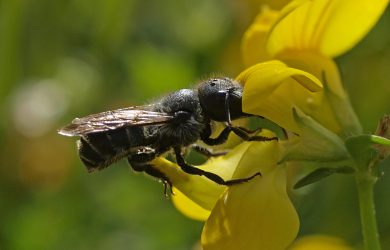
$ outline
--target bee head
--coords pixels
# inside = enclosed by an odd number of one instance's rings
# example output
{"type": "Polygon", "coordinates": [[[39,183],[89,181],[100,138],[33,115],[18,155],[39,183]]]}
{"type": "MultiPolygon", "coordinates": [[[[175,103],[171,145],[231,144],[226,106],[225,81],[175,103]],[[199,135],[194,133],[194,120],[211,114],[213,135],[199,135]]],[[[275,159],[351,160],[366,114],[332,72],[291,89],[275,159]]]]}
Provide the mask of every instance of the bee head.
{"type": "Polygon", "coordinates": [[[198,94],[200,103],[203,111],[206,116],[213,120],[220,121],[227,121],[227,114],[226,110],[228,109],[232,120],[242,117],[248,116],[242,112],[242,86],[237,82],[232,79],[224,77],[226,78],[212,78],[205,81],[201,83],[198,87],[198,94]]]}

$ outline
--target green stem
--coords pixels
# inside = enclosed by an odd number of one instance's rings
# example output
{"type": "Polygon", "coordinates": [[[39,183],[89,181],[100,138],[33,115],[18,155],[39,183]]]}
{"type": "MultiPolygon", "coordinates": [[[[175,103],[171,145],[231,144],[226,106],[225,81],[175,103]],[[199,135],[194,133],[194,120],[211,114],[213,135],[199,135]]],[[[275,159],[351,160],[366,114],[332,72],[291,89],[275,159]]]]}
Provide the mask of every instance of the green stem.
{"type": "Polygon", "coordinates": [[[372,176],[367,172],[358,172],[356,175],[356,180],[359,198],[360,211],[362,230],[364,241],[364,245],[366,250],[380,250],[381,248],[379,238],[375,213],[374,196],[373,190],[377,178],[372,176]]]}

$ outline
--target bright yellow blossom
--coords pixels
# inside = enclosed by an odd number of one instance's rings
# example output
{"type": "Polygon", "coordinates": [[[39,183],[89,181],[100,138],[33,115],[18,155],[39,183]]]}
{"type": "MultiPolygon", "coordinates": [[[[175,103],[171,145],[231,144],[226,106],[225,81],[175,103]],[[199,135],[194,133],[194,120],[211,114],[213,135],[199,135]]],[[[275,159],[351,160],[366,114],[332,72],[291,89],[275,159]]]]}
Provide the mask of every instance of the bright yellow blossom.
{"type": "MultiPolygon", "coordinates": [[[[270,58],[279,59],[291,67],[303,70],[312,74],[326,84],[324,91],[319,93],[307,93],[295,88],[288,88],[283,94],[273,97],[271,93],[268,99],[276,103],[282,102],[284,97],[292,95],[296,101],[295,105],[329,129],[340,135],[356,134],[361,132],[361,128],[351,108],[346,94],[343,88],[338,70],[332,58],[346,52],[361,40],[375,24],[387,6],[389,0],[364,0],[360,1],[344,0],[300,0],[291,2],[286,8],[278,12],[265,9],[256,19],[245,34],[242,45],[243,55],[246,65],[250,66],[270,58]],[[355,18],[360,15],[364,15],[364,18],[355,18]]],[[[265,111],[260,114],[286,128],[294,131],[296,124],[289,113],[277,114],[272,111],[265,111]],[[279,117],[285,115],[284,119],[279,117]]],[[[255,101],[244,97],[244,111],[247,105],[249,106],[255,101]]],[[[257,81],[257,85],[268,85],[265,78],[262,82],[257,81]]]]}
{"type": "MultiPolygon", "coordinates": [[[[239,145],[226,155],[211,159],[200,168],[217,173],[227,180],[249,176],[256,172],[260,171],[262,175],[251,180],[246,183],[226,188],[218,185],[203,177],[197,176],[189,176],[181,172],[176,165],[162,159],[158,159],[155,165],[169,177],[175,185],[173,199],[177,208],[185,214],[195,219],[207,219],[202,236],[202,245],[204,250],[211,249],[284,249],[293,241],[297,234],[299,225],[298,217],[286,191],[286,175],[284,166],[277,164],[280,157],[280,144],[275,142],[245,142],[239,145]]],[[[272,136],[271,132],[263,131],[262,136],[272,136]]]]}
{"type": "MultiPolygon", "coordinates": [[[[286,249],[296,237],[299,224],[297,214],[286,192],[286,182],[285,165],[281,160],[288,160],[295,157],[299,158],[323,156],[327,160],[341,159],[347,154],[342,139],[349,134],[357,134],[362,131],[342,85],[337,67],[332,58],[346,52],[362,39],[375,24],[388,4],[387,0],[297,0],[292,2],[279,12],[265,8],[245,34],[242,45],[243,55],[247,68],[236,79],[244,85],[243,108],[244,112],[263,116],[300,136],[286,142],[245,142],[237,146],[227,155],[211,159],[199,168],[216,173],[226,180],[250,176],[259,171],[263,174],[243,184],[228,187],[220,186],[203,177],[184,174],[177,165],[160,158],[153,163],[172,181],[174,188],[173,200],[176,207],[189,217],[200,220],[206,220],[201,239],[203,250],[234,249],[286,249]],[[319,146],[307,156],[300,143],[319,146]],[[365,18],[355,18],[363,13],[365,18]],[[322,143],[316,144],[316,139],[322,143]]],[[[270,132],[264,131],[262,135],[273,136],[270,132]]]]}
{"type": "Polygon", "coordinates": [[[326,235],[310,235],[299,239],[288,249],[291,250],[330,250],[328,249],[335,250],[352,250],[353,248],[347,245],[347,243],[342,240],[342,239],[326,235]]]}

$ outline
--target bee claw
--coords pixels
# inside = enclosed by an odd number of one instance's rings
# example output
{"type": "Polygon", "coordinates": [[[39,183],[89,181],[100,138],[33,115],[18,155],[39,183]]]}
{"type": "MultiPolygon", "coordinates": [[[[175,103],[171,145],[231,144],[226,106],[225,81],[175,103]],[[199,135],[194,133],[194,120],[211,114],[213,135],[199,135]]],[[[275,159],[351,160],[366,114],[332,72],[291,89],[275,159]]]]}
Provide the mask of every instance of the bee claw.
{"type": "Polygon", "coordinates": [[[175,195],[173,191],[172,184],[169,180],[165,179],[163,180],[162,181],[162,182],[164,186],[164,194],[167,199],[171,198],[170,197],[168,193],[169,191],[170,195],[175,195]]]}

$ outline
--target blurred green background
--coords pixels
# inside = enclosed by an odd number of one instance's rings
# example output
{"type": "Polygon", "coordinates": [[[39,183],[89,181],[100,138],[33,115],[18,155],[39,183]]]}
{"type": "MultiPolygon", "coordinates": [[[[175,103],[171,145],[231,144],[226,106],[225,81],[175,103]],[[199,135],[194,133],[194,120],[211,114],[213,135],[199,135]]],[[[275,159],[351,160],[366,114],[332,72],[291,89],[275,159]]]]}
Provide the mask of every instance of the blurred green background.
{"type": "MultiPolygon", "coordinates": [[[[58,136],[55,131],[75,117],[111,109],[145,103],[170,91],[190,86],[213,72],[235,77],[243,68],[240,57],[240,38],[257,12],[261,1],[209,0],[170,0],[166,1],[148,0],[66,0],[62,1],[40,0],[0,0],[0,249],[192,249],[199,241],[202,223],[187,219],[176,211],[170,201],[164,197],[162,185],[150,178],[131,172],[124,161],[98,173],[88,174],[77,156],[74,139],[58,136]]],[[[374,132],[378,118],[390,111],[390,14],[388,10],[373,31],[352,51],[338,59],[346,86],[366,132],[374,132]]],[[[302,220],[301,234],[325,233],[342,237],[354,245],[360,240],[360,230],[356,194],[352,179],[344,176],[334,176],[296,193],[295,201],[302,220]]],[[[382,236],[390,249],[390,173],[387,165],[387,173],[377,185],[377,215],[382,236]]],[[[274,1],[274,7],[279,7],[283,1],[274,1]]]]}

